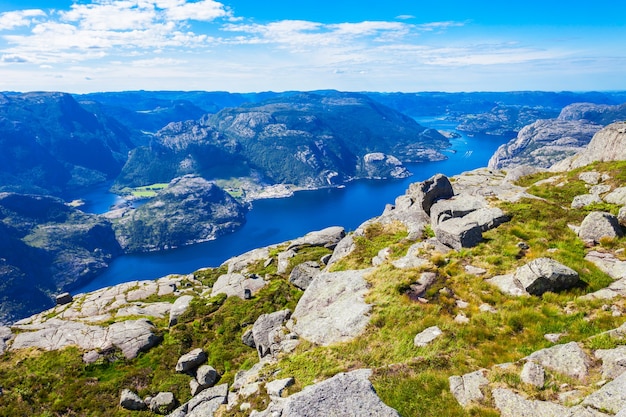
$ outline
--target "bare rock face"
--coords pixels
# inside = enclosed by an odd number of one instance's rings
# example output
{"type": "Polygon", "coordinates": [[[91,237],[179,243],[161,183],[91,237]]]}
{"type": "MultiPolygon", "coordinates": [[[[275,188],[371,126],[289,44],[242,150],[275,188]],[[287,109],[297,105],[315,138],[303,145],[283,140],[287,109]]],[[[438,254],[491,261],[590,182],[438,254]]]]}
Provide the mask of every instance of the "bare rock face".
{"type": "Polygon", "coordinates": [[[492,169],[498,169],[522,165],[530,165],[542,168],[548,168],[557,162],[582,150],[590,141],[595,133],[602,129],[601,125],[585,120],[570,120],[548,119],[546,120],[538,120],[520,130],[516,138],[498,148],[488,163],[488,167],[492,169]]]}
{"type": "Polygon", "coordinates": [[[550,171],[567,171],[584,166],[596,161],[609,161],[626,160],[626,122],[617,122],[607,126],[595,134],[586,148],[575,155],[560,162],[550,167],[550,171]]]}
{"type": "Polygon", "coordinates": [[[580,238],[586,241],[591,241],[597,243],[603,238],[614,238],[621,237],[623,234],[619,224],[618,218],[609,213],[601,212],[591,212],[586,216],[581,225],[578,234],[580,238]]]}
{"type": "Polygon", "coordinates": [[[317,276],[308,287],[299,301],[293,313],[295,323],[292,330],[304,339],[322,345],[329,345],[333,343],[350,340],[356,337],[362,332],[369,321],[369,313],[372,307],[365,302],[364,298],[367,291],[367,283],[363,277],[372,270],[368,269],[355,271],[326,272],[317,276]]]}
{"type": "Polygon", "coordinates": [[[376,393],[369,379],[372,370],[362,369],[346,373],[341,373],[323,382],[307,387],[302,391],[287,398],[282,411],[282,417],[312,417],[325,416],[346,417],[366,417],[370,416],[385,417],[399,417],[398,412],[382,402],[376,393]]]}

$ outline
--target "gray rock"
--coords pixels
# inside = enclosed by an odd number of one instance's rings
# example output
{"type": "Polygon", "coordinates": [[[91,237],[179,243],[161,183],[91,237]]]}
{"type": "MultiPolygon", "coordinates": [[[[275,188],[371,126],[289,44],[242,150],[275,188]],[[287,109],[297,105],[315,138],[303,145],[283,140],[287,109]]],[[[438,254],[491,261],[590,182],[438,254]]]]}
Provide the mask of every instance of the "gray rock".
{"type": "Polygon", "coordinates": [[[426,214],[430,215],[431,208],[434,203],[441,199],[447,199],[454,196],[454,192],[451,184],[448,178],[442,174],[437,174],[426,181],[410,184],[407,194],[415,200],[421,208],[426,214]]]}
{"type": "Polygon", "coordinates": [[[599,195],[595,194],[585,194],[581,195],[575,196],[571,204],[571,208],[575,209],[579,209],[596,203],[601,203],[602,201],[599,195]]]}
{"type": "Polygon", "coordinates": [[[364,417],[368,416],[387,417],[399,417],[397,411],[384,404],[377,395],[369,379],[372,370],[362,369],[346,373],[340,373],[327,380],[305,388],[304,390],[287,398],[282,411],[282,417],[316,417],[323,416],[346,417],[364,417]]]}
{"type": "Polygon", "coordinates": [[[613,413],[616,413],[625,408],[626,408],[626,373],[622,373],[619,377],[608,383],[595,392],[586,397],[583,401],[582,404],[613,413]]]}
{"type": "Polygon", "coordinates": [[[483,369],[474,372],[466,374],[462,376],[453,376],[449,377],[450,390],[455,398],[464,408],[471,404],[469,403],[481,401],[484,397],[481,388],[488,385],[489,381],[485,378],[483,369]]]}
{"type": "Polygon", "coordinates": [[[557,345],[532,353],[526,360],[537,363],[546,368],[553,370],[562,374],[577,378],[581,380],[588,376],[589,370],[591,363],[589,358],[584,351],[580,348],[576,342],[572,342],[565,344],[557,345]]]}
{"type": "Polygon", "coordinates": [[[369,313],[372,307],[364,301],[368,286],[364,276],[372,271],[370,269],[356,271],[326,272],[319,275],[313,280],[300,299],[293,314],[295,324],[292,329],[296,333],[305,339],[318,344],[327,345],[338,342],[350,340],[362,333],[369,321],[369,313]]]}
{"type": "Polygon", "coordinates": [[[417,334],[414,338],[414,346],[418,347],[422,347],[426,346],[432,342],[437,338],[443,334],[439,327],[433,326],[428,328],[417,334]]]}
{"type": "Polygon", "coordinates": [[[292,270],[290,274],[289,281],[297,287],[303,290],[307,290],[306,289],[315,276],[321,273],[321,267],[317,262],[313,261],[307,261],[302,263],[295,266],[292,270]]]}
{"type": "Polygon", "coordinates": [[[610,193],[604,196],[604,200],[608,203],[614,204],[622,206],[626,206],[626,187],[621,187],[614,190],[610,193]]]}
{"type": "Polygon", "coordinates": [[[465,247],[466,248],[475,246],[482,241],[482,230],[478,223],[468,221],[464,218],[453,218],[439,224],[434,230],[436,238],[443,244],[454,249],[459,250],[465,247]]]}
{"type": "Polygon", "coordinates": [[[207,360],[207,355],[201,348],[197,348],[181,356],[178,360],[175,368],[177,372],[190,372],[195,370],[207,360]]]}
{"type": "Polygon", "coordinates": [[[626,227],[626,206],[622,207],[621,207],[618,213],[617,218],[620,224],[621,225],[625,227],[626,227]]]}
{"type": "Polygon", "coordinates": [[[202,365],[197,369],[196,374],[196,380],[202,388],[207,388],[211,387],[215,385],[219,379],[219,375],[214,367],[207,365],[202,365]]]}
{"type": "Polygon", "coordinates": [[[278,348],[282,339],[280,336],[283,325],[291,316],[291,311],[287,309],[269,314],[262,314],[255,322],[252,329],[254,341],[259,357],[260,358],[277,353],[278,348]]]}
{"type": "Polygon", "coordinates": [[[432,205],[430,213],[431,225],[434,227],[440,223],[451,218],[463,217],[472,212],[487,207],[487,203],[485,198],[468,195],[457,195],[447,199],[439,200],[432,205]]]}
{"type": "Polygon", "coordinates": [[[169,326],[172,326],[178,323],[178,318],[186,312],[190,304],[194,297],[190,295],[184,295],[176,299],[170,310],[169,321],[169,326]]]}
{"type": "Polygon", "coordinates": [[[590,212],[585,218],[581,224],[577,235],[582,239],[588,241],[599,242],[603,238],[615,238],[623,236],[623,233],[620,227],[618,219],[610,213],[600,212],[590,212]]]}
{"type": "Polygon", "coordinates": [[[577,272],[549,258],[538,258],[517,269],[514,275],[514,279],[517,280],[528,293],[534,295],[540,295],[548,291],[555,292],[568,289],[578,284],[579,277],[577,272]]]}
{"type": "Polygon", "coordinates": [[[226,274],[220,276],[215,283],[210,296],[215,296],[222,293],[226,294],[228,296],[236,296],[242,299],[245,299],[246,290],[249,290],[253,294],[255,294],[267,284],[262,278],[254,277],[256,278],[247,278],[240,274],[236,273],[226,274]]]}
{"type": "Polygon", "coordinates": [[[252,348],[256,348],[252,327],[251,329],[246,330],[242,336],[242,343],[252,348]]]}
{"type": "Polygon", "coordinates": [[[222,404],[226,404],[228,399],[228,384],[222,384],[204,390],[194,397],[182,407],[186,408],[186,417],[201,417],[212,416],[222,404]]]}
{"type": "Polygon", "coordinates": [[[594,185],[598,184],[601,180],[601,175],[599,172],[595,171],[590,171],[586,172],[583,172],[579,174],[578,178],[585,183],[590,185],[594,185]]]}
{"type": "Polygon", "coordinates": [[[283,392],[289,387],[293,385],[295,382],[294,378],[291,377],[269,382],[266,385],[266,391],[270,397],[282,397],[283,392]]]}
{"type": "Polygon", "coordinates": [[[73,300],[73,298],[70,293],[66,292],[60,294],[55,297],[56,305],[63,305],[71,303],[73,300]]]}
{"type": "Polygon", "coordinates": [[[496,407],[500,412],[502,417],[609,417],[608,415],[592,409],[579,406],[570,408],[557,404],[545,401],[532,400],[528,400],[517,394],[507,389],[500,388],[492,390],[492,393],[496,407]]]}
{"type": "Polygon", "coordinates": [[[341,239],[345,238],[345,231],[343,227],[339,226],[324,228],[323,230],[311,232],[300,238],[294,240],[289,244],[288,249],[297,251],[304,247],[319,246],[326,247],[330,249],[334,249],[341,239]]]}
{"type": "Polygon", "coordinates": [[[602,377],[608,379],[614,379],[620,376],[626,369],[626,346],[619,346],[613,349],[599,349],[594,352],[595,357],[602,361],[602,377]]]}
{"type": "Polygon", "coordinates": [[[527,361],[524,365],[520,375],[521,381],[539,388],[543,387],[545,383],[545,372],[544,368],[540,365],[532,361],[527,361]]]}
{"type": "Polygon", "coordinates": [[[120,403],[119,403],[121,407],[128,410],[135,411],[145,410],[147,407],[143,400],[135,393],[128,389],[124,389],[120,396],[120,403]]]}
{"type": "Polygon", "coordinates": [[[174,409],[176,405],[176,401],[173,392],[160,392],[155,396],[154,396],[150,402],[150,410],[155,413],[160,414],[166,414],[170,412],[174,409]]]}

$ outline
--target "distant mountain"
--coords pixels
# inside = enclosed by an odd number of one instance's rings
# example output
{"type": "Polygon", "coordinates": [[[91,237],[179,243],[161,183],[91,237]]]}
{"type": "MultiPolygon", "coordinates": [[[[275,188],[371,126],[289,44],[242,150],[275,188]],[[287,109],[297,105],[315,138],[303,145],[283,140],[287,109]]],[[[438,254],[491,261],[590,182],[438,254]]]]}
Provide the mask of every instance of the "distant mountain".
{"type": "Polygon", "coordinates": [[[259,103],[224,109],[213,115],[208,115],[199,120],[170,124],[158,133],[150,145],[134,150],[116,182],[116,189],[169,181],[175,177],[191,173],[199,174],[209,179],[240,177],[253,177],[271,184],[293,184],[300,187],[311,188],[341,184],[352,179],[369,177],[362,158],[371,153],[382,153],[395,156],[401,161],[424,161],[444,158],[438,151],[448,146],[450,142],[437,131],[425,128],[410,118],[360,94],[329,91],[317,94],[313,93],[286,94],[259,103]]]}
{"type": "Polygon", "coordinates": [[[0,193],[0,322],[8,321],[53,305],[52,295],[87,281],[106,268],[112,259],[121,254],[121,248],[117,242],[110,222],[98,216],[86,214],[66,205],[62,200],[52,197],[6,193],[0,193]]]}
{"type": "Polygon", "coordinates": [[[58,195],[69,191],[88,187],[105,180],[111,180],[118,174],[125,162],[129,151],[135,147],[128,130],[115,120],[102,114],[87,111],[77,103],[71,95],[63,93],[0,93],[0,187],[0,191],[11,191],[58,195]]]}

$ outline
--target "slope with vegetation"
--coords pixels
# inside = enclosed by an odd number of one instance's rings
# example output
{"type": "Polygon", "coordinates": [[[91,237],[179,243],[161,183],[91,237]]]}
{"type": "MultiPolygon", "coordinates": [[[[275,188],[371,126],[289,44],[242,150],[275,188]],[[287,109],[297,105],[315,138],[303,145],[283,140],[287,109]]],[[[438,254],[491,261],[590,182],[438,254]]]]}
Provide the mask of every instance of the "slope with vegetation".
{"type": "MultiPolygon", "coordinates": [[[[230,260],[220,267],[198,271],[190,276],[165,278],[156,284],[148,282],[131,283],[76,298],[72,304],[57,307],[14,326],[14,341],[5,335],[7,350],[0,363],[3,394],[0,398],[0,415],[153,415],[151,411],[129,411],[118,406],[121,389],[129,389],[144,397],[170,390],[182,405],[192,398],[188,385],[194,376],[175,372],[177,358],[195,348],[204,349],[208,362],[231,388],[229,405],[222,405],[215,415],[228,416],[242,415],[287,401],[278,399],[267,382],[292,377],[294,384],[282,391],[283,397],[342,372],[366,368],[373,370],[370,379],[380,399],[404,416],[500,416],[492,395],[464,409],[450,392],[449,377],[521,359],[538,350],[555,344],[543,336],[562,333],[560,344],[578,340],[589,351],[607,346],[605,339],[592,337],[622,324],[626,306],[621,296],[609,301],[583,297],[608,286],[613,279],[584,257],[590,249],[568,225],[579,225],[589,212],[600,210],[617,214],[621,205],[603,202],[576,209],[570,207],[575,196],[589,192],[584,173],[595,172],[612,191],[626,184],[625,162],[601,162],[563,173],[542,173],[520,178],[514,186],[503,173],[478,170],[451,179],[455,192],[484,198],[507,214],[509,221],[484,233],[479,244],[451,252],[432,240],[434,226],[425,225],[417,236],[406,227],[417,218],[405,206],[420,186],[413,187],[389,212],[369,221],[337,243],[304,238],[252,252],[230,260]],[[366,283],[367,325],[358,337],[339,342],[317,344],[300,335],[297,347],[287,342],[294,337],[278,332],[271,361],[243,343],[262,315],[290,309],[296,317],[291,326],[297,334],[302,321],[299,303],[308,294],[289,282],[294,270],[312,263],[322,267],[329,261],[329,272],[362,271],[366,283]],[[85,363],[82,350],[69,346],[52,352],[31,348],[12,349],[11,344],[36,339],[27,335],[54,319],[107,327],[114,323],[148,316],[161,343],[129,360],[117,347],[95,348],[95,355],[85,363]],[[485,281],[488,277],[508,273],[536,258],[549,257],[577,271],[581,285],[556,293],[519,297],[507,295],[485,281]],[[185,294],[193,296],[189,308],[173,322],[161,308],[185,294]],[[245,297],[219,295],[225,281],[233,282],[238,274],[253,292],[245,297]],[[418,332],[437,325],[443,334],[429,345],[415,346],[414,339],[418,332]],[[268,364],[259,370],[255,365],[260,360],[268,364]],[[425,286],[424,275],[431,277],[425,286]]],[[[515,374],[504,371],[490,375],[493,385],[508,383],[532,398],[554,400],[567,384],[590,392],[597,389],[598,373],[581,382],[551,373],[546,385],[532,390],[517,381],[515,374]]],[[[626,239],[603,238],[592,249],[611,254],[625,262],[626,239]]]]}

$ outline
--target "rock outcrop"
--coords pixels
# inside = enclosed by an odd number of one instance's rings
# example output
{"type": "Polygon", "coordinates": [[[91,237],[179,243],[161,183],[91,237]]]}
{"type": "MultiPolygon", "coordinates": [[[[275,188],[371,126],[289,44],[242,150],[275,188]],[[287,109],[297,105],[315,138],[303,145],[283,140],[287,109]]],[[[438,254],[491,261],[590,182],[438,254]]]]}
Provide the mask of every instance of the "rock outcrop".
{"type": "Polygon", "coordinates": [[[607,161],[626,160],[626,122],[617,122],[607,126],[595,134],[585,149],[570,157],[550,167],[551,171],[565,171],[584,166],[596,161],[607,161]]]}

